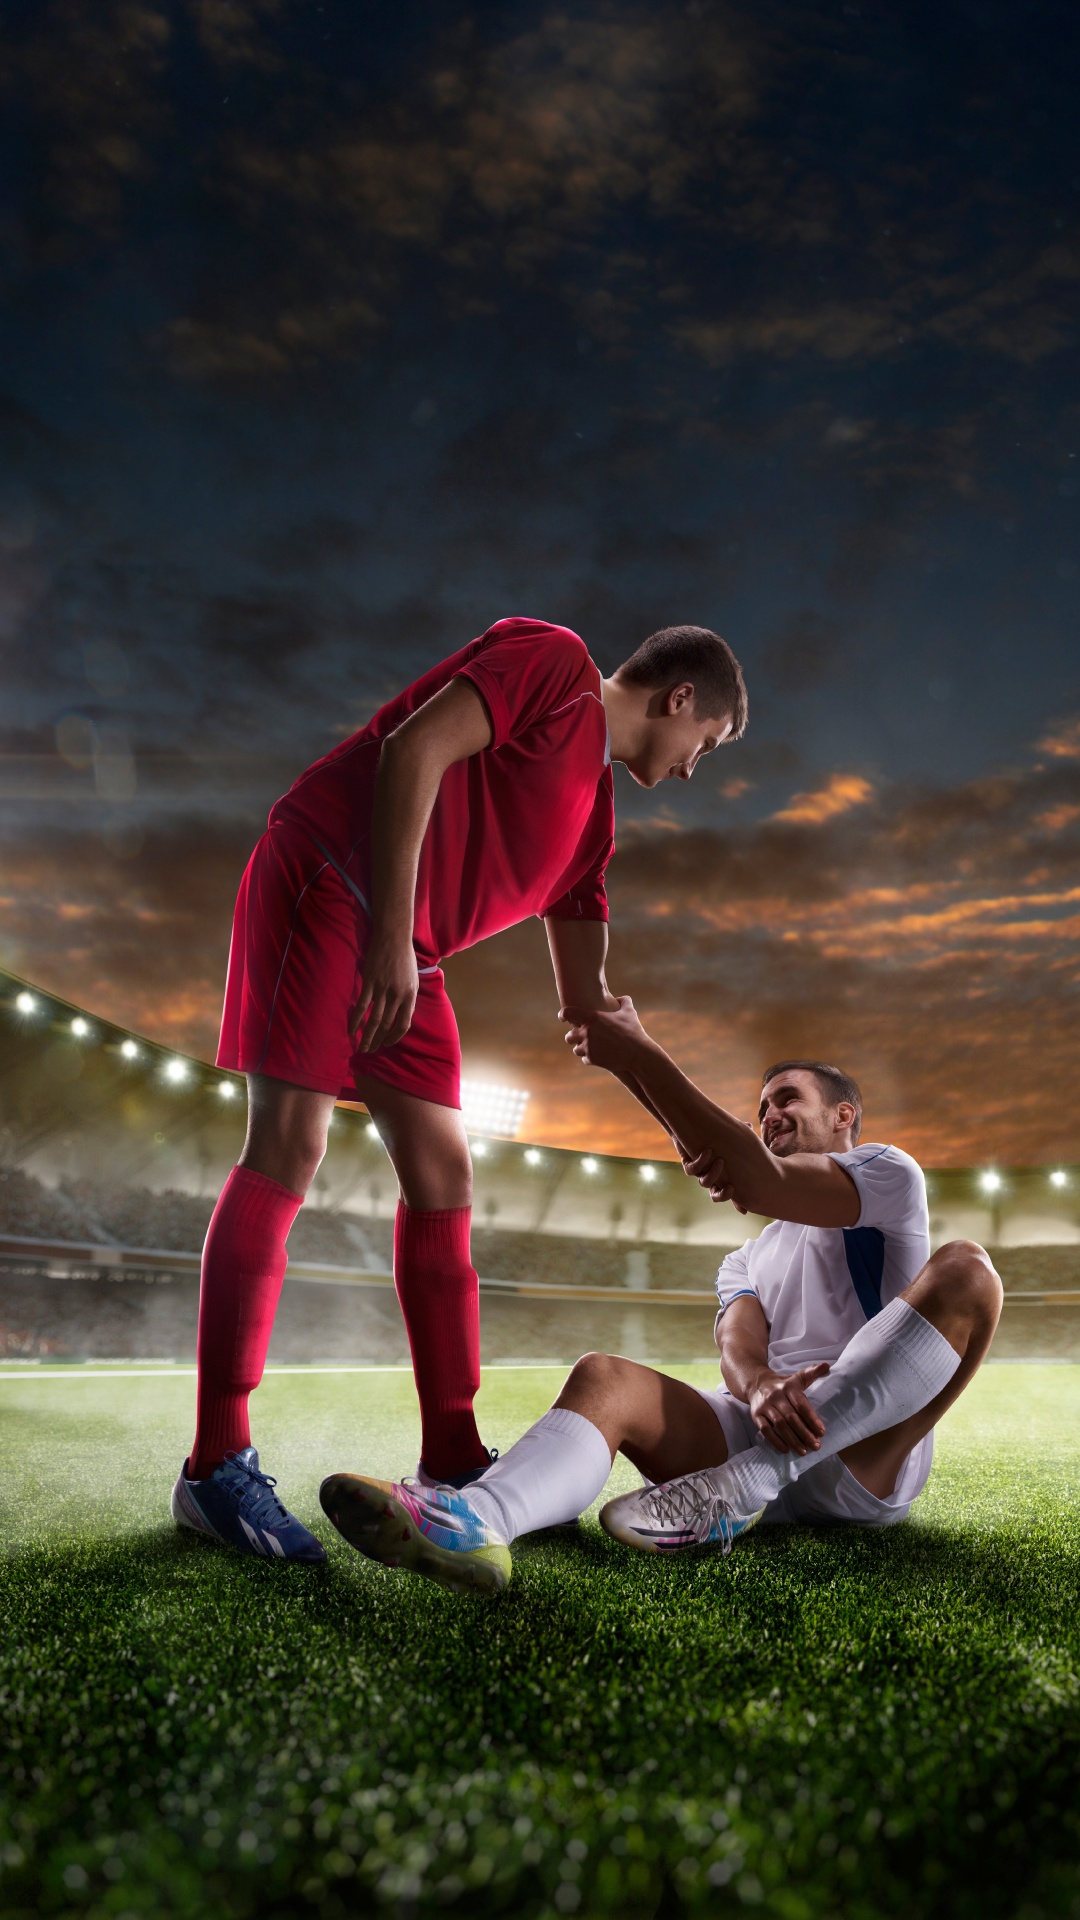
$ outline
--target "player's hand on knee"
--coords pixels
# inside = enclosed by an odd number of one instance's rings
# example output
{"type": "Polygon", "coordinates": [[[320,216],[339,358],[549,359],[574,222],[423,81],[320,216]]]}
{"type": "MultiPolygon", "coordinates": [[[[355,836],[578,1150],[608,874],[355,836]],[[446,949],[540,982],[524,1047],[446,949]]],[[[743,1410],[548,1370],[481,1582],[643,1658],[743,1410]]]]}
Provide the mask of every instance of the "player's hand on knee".
{"type": "Polygon", "coordinates": [[[374,935],[363,964],[363,990],[350,1022],[350,1034],[364,1027],[360,1050],[366,1054],[394,1044],[408,1032],[414,1014],[419,986],[418,966],[412,944],[374,935]]]}
{"type": "Polygon", "coordinates": [[[819,1450],[825,1430],[824,1424],[806,1396],[806,1387],[829,1372],[829,1364],[821,1362],[784,1375],[765,1369],[752,1390],[749,1402],[753,1422],[772,1447],[781,1453],[794,1452],[802,1458],[807,1452],[819,1450]]]}

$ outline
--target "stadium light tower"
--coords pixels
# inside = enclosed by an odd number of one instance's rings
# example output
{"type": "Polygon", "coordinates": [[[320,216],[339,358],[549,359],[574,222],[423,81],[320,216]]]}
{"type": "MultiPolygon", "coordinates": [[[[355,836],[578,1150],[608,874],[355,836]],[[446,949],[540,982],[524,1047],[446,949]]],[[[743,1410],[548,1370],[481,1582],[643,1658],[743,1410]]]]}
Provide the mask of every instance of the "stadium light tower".
{"type": "Polygon", "coordinates": [[[463,1119],[467,1132],[513,1139],[517,1137],[529,1098],[527,1091],[479,1081],[461,1080],[461,1095],[463,1119]]]}

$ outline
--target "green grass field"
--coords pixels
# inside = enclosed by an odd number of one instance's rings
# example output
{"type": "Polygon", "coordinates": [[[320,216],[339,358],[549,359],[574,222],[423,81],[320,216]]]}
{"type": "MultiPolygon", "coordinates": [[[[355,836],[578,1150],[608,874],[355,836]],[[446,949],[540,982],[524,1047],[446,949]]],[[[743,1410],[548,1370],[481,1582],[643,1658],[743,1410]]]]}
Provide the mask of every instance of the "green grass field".
{"type": "MultiPolygon", "coordinates": [[[[916,1520],[880,1537],[841,1530],[756,1532],[731,1555],[662,1562],[615,1547],[594,1524],[516,1547],[514,1583],[500,1599],[470,1601],[368,1565],[335,1539],[321,1573],[237,1560],[171,1528],[166,1501],[191,1424],[191,1376],[27,1377],[0,1381],[4,1553],[0,1911],[17,1914],[238,1916],[427,1912],[645,1916],[757,1910],[783,1919],[1080,1915],[1080,1368],[990,1368],[940,1431],[937,1464],[916,1520]]],[[[257,1440],[295,1509],[327,1538],[315,1491],[322,1473],[338,1466],[407,1471],[417,1455],[411,1381],[402,1373],[271,1375],[258,1397],[257,1440]]],[[[484,1436],[504,1447],[548,1402],[560,1377],[554,1370],[490,1370],[480,1396],[484,1436]]]]}

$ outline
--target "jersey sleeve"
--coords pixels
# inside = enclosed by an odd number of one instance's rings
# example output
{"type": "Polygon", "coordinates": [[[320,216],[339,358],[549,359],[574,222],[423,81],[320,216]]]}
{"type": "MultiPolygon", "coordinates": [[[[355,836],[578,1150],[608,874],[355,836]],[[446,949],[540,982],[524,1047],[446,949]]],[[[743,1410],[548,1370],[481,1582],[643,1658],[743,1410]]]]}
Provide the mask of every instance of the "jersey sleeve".
{"type": "Polygon", "coordinates": [[[579,878],[543,908],[540,917],[561,920],[590,920],[608,922],[609,912],[605,875],[614,847],[614,798],[610,767],[598,784],[596,799],[580,845],[582,864],[579,878]]]}
{"type": "Polygon", "coordinates": [[[742,1247],[727,1254],[717,1273],[715,1285],[719,1306],[717,1319],[721,1318],[735,1299],[745,1295],[757,1296],[757,1289],[752,1280],[749,1269],[750,1252],[755,1243],[748,1240],[742,1247]]]}
{"type": "Polygon", "coordinates": [[[469,679],[482,697],[492,725],[492,749],[498,749],[539,722],[566,701],[582,695],[585,673],[596,674],[581,638],[568,629],[533,620],[509,619],[498,622],[484,634],[454,676],[469,679]]]}
{"type": "Polygon", "coordinates": [[[833,1156],[854,1181],[860,1195],[861,1207],[857,1228],[875,1228],[885,1234],[902,1234],[927,1228],[928,1214],[924,1176],[916,1161],[895,1146],[866,1145],[833,1156]]]}

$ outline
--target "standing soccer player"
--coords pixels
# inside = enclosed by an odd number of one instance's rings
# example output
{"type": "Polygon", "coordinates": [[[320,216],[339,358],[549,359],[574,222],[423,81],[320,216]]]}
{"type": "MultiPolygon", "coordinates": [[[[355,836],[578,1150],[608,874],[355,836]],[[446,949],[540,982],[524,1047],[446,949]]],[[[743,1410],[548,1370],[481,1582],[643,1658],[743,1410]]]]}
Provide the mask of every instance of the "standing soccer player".
{"type": "Polygon", "coordinates": [[[440,962],[533,914],[544,918],[561,1006],[598,1011],[616,1006],[605,979],[608,910],[603,876],[613,848],[613,759],[642,787],[690,776],[701,755],[744,733],[748,705],[741,669],[726,642],[706,628],[672,627],[653,635],[605,681],[576,633],[538,620],[507,618],[415,682],[301,778],[275,806],[237,895],[218,1064],[248,1075],[248,1131],[243,1153],[221,1193],[204,1244],[199,1316],[197,1433],[171,1496],[174,1519],[251,1555],[312,1562],[325,1558],[320,1542],[282,1505],[250,1442],[248,1396],[261,1380],[286,1263],[286,1238],[324,1154],[329,1120],[339,1097],[363,1102],[382,1136],[400,1185],[393,1272],[410,1345],[422,1421],[421,1478],[464,1486],[490,1463],[472,1414],[479,1378],[479,1291],[470,1253],[471,1159],[460,1107],[460,1042],[440,962]]]}

